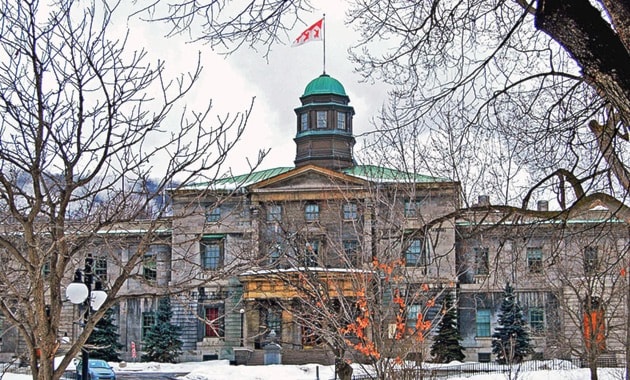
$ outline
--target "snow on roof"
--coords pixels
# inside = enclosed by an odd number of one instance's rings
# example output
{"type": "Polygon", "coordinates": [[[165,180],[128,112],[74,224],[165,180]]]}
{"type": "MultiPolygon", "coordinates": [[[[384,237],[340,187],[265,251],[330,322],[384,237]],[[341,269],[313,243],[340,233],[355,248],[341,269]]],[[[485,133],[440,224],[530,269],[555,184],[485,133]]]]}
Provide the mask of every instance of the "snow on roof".
{"type": "Polygon", "coordinates": [[[371,273],[375,272],[371,270],[367,270],[352,268],[335,268],[313,267],[296,267],[294,268],[278,269],[274,269],[258,270],[254,269],[246,271],[240,274],[242,276],[265,275],[276,274],[281,273],[304,272],[316,272],[339,273],[371,273]]]}
{"type": "Polygon", "coordinates": [[[125,229],[105,230],[101,230],[97,231],[97,234],[104,234],[102,235],[111,234],[129,234],[131,235],[142,234],[150,232],[156,234],[170,234],[173,230],[169,228],[164,228],[162,229],[125,229]]]}

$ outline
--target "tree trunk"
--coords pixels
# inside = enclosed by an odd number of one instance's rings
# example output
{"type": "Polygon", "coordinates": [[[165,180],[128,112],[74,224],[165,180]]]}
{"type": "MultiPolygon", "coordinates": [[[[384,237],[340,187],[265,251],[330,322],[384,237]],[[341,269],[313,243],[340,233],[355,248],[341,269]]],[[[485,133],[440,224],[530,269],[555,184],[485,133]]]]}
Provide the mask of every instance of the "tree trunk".
{"type": "Polygon", "coordinates": [[[335,368],[337,375],[338,379],[341,380],[350,380],[352,379],[353,369],[345,360],[341,359],[337,361],[335,368]]]}
{"type": "Polygon", "coordinates": [[[628,259],[628,264],[625,268],[626,286],[627,287],[626,298],[626,326],[625,324],[626,331],[625,354],[625,380],[630,380],[630,275],[627,271],[630,267],[630,259],[628,259]]]}
{"type": "Polygon", "coordinates": [[[598,380],[597,368],[597,364],[596,360],[589,360],[590,379],[593,380],[598,380]]]}
{"type": "MultiPolygon", "coordinates": [[[[621,114],[621,119],[626,125],[630,125],[630,53],[619,36],[607,21],[602,18],[600,12],[590,4],[589,0],[538,0],[535,18],[536,27],[547,34],[566,49],[582,69],[585,80],[621,114]]],[[[618,2],[617,6],[606,10],[610,13],[617,13],[611,18],[619,20],[618,14],[628,14],[630,6],[625,2],[618,2]]]]}

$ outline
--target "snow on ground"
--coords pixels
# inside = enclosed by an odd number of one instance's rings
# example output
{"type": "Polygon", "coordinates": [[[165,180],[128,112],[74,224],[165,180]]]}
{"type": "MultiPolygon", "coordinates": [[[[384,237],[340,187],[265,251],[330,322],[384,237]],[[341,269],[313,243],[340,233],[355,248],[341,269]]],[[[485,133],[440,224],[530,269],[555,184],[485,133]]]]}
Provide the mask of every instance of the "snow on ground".
{"type": "MultiPolygon", "coordinates": [[[[165,372],[188,373],[180,378],[182,380],[283,380],[287,379],[294,380],[330,380],[334,378],[333,367],[313,364],[301,365],[236,366],[230,366],[228,361],[209,361],[205,362],[190,362],[174,364],[156,363],[110,363],[116,372],[165,372]]],[[[518,373],[518,379],[525,380],[590,380],[590,374],[588,369],[570,369],[566,370],[543,370],[518,373]]],[[[624,378],[622,369],[600,369],[598,373],[600,380],[619,380],[624,378]]],[[[485,374],[468,377],[452,377],[451,380],[506,380],[508,375],[499,373],[497,374],[485,374]]],[[[24,375],[5,373],[0,379],[5,380],[29,380],[33,378],[29,375],[24,375]]],[[[447,367],[466,366],[470,363],[450,363],[447,367]]],[[[356,366],[355,373],[361,373],[360,369],[356,366]]]]}

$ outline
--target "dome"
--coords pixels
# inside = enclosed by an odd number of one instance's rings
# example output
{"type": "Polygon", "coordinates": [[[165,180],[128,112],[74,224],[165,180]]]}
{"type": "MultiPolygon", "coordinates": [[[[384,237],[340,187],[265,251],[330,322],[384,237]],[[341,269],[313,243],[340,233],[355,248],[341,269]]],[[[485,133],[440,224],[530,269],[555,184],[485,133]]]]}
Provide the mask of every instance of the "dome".
{"type": "Polygon", "coordinates": [[[337,80],[333,78],[326,74],[323,74],[311,81],[306,87],[302,96],[305,97],[310,95],[331,94],[343,96],[347,96],[344,88],[342,84],[337,80]]]}

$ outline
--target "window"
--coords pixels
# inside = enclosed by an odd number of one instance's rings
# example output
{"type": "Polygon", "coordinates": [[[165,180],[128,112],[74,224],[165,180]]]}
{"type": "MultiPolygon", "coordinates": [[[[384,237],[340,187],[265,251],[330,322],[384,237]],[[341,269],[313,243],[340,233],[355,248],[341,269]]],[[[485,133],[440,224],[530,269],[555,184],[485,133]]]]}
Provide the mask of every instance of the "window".
{"type": "Polygon", "coordinates": [[[211,307],[205,307],[204,311],[205,315],[204,326],[205,324],[204,335],[206,337],[223,337],[224,333],[223,322],[223,318],[220,307],[213,306],[211,307]]]}
{"type": "Polygon", "coordinates": [[[352,202],[348,202],[343,205],[343,219],[346,220],[356,220],[358,217],[358,209],[357,204],[352,202]]]}
{"type": "Polygon", "coordinates": [[[533,307],[529,309],[529,322],[531,330],[534,334],[543,332],[545,327],[544,322],[544,309],[539,307],[533,307]]]}
{"type": "Polygon", "coordinates": [[[261,324],[267,328],[265,329],[269,332],[273,330],[276,334],[276,336],[281,337],[282,331],[282,311],[276,308],[269,307],[261,309],[261,324]]]}
{"type": "MultiPolygon", "coordinates": [[[[159,258],[169,254],[170,246],[165,244],[154,244],[148,246],[143,256],[143,263],[142,274],[146,281],[156,281],[157,277],[157,265],[159,258]]],[[[97,274],[96,270],[103,271],[106,278],[107,266],[106,258],[96,258],[93,262],[93,267],[96,275],[97,274]]]]}
{"type": "Polygon", "coordinates": [[[272,245],[269,252],[269,264],[272,265],[278,263],[280,259],[281,253],[281,245],[278,243],[272,245]]]}
{"type": "Polygon", "coordinates": [[[319,205],[315,203],[310,203],[305,206],[305,217],[306,221],[315,221],[319,219],[319,205]]]}
{"type": "Polygon", "coordinates": [[[408,218],[415,218],[419,216],[420,207],[421,203],[419,199],[407,199],[409,200],[405,200],[404,207],[404,216],[408,218]]]}
{"type": "Polygon", "coordinates": [[[223,266],[224,240],[220,238],[203,239],[200,245],[201,259],[201,264],[203,269],[210,270],[217,270],[223,266]]]}
{"type": "Polygon", "coordinates": [[[47,277],[50,275],[51,269],[51,263],[49,258],[46,258],[42,266],[41,272],[43,276],[43,277],[47,277]]]}
{"type": "Polygon", "coordinates": [[[281,221],[282,219],[282,206],[280,205],[269,205],[267,211],[267,221],[271,222],[276,221],[281,221]]]}
{"type": "Polygon", "coordinates": [[[476,337],[491,337],[491,314],[490,310],[486,309],[479,309],[476,313],[476,337]]]}
{"type": "Polygon", "coordinates": [[[221,217],[221,211],[220,207],[208,207],[206,210],[206,221],[208,222],[215,223],[219,221],[221,217]]]}
{"type": "Polygon", "coordinates": [[[316,329],[306,326],[301,326],[301,335],[302,345],[308,347],[320,346],[324,342],[321,336],[317,332],[319,325],[316,329]]]}
{"type": "Polygon", "coordinates": [[[143,312],[142,315],[142,339],[146,339],[148,331],[152,328],[151,327],[155,325],[156,321],[156,317],[154,312],[143,312]]]}
{"type": "Polygon", "coordinates": [[[358,242],[355,240],[346,240],[342,242],[346,261],[353,266],[359,265],[359,259],[358,242]]]}
{"type": "Polygon", "coordinates": [[[150,281],[156,281],[157,277],[157,258],[156,252],[152,251],[149,249],[145,253],[143,257],[143,276],[145,280],[150,281]]]}
{"type": "Polygon", "coordinates": [[[491,353],[485,353],[479,352],[478,355],[478,362],[481,363],[490,363],[491,361],[491,353]]]}
{"type": "Polygon", "coordinates": [[[475,275],[484,275],[484,276],[489,274],[489,252],[488,248],[484,247],[474,247],[475,263],[475,275]]]}
{"type": "Polygon", "coordinates": [[[344,112],[337,112],[337,129],[342,130],[346,130],[346,113],[344,112]]]}
{"type": "Polygon", "coordinates": [[[417,304],[412,304],[407,306],[406,321],[406,327],[414,332],[415,330],[418,318],[421,312],[421,306],[417,304]]]}
{"type": "Polygon", "coordinates": [[[429,250],[424,247],[425,241],[422,239],[413,239],[409,241],[409,245],[405,253],[405,258],[406,266],[410,267],[415,266],[428,266],[430,258],[429,255],[429,250]]]}
{"type": "Polygon", "coordinates": [[[107,281],[107,259],[103,257],[98,257],[94,259],[94,267],[93,271],[96,277],[96,280],[103,282],[107,281]]]}
{"type": "Polygon", "coordinates": [[[306,243],[304,259],[304,265],[307,267],[313,267],[317,266],[318,262],[318,255],[320,244],[319,240],[313,240],[306,243]]]}
{"type": "Polygon", "coordinates": [[[302,113],[300,116],[300,125],[301,131],[306,131],[309,129],[308,122],[308,113],[302,113]]]}
{"type": "Polygon", "coordinates": [[[317,128],[319,129],[323,129],[327,128],[327,112],[325,111],[317,111],[316,116],[317,114],[317,128]]]}
{"type": "Polygon", "coordinates": [[[528,247],[526,252],[528,269],[530,273],[542,273],[543,269],[542,254],[542,248],[538,247],[528,247]]]}
{"type": "Polygon", "coordinates": [[[587,246],[584,250],[584,270],[585,274],[590,275],[595,274],[599,266],[598,261],[598,250],[596,246],[587,246]]]}

